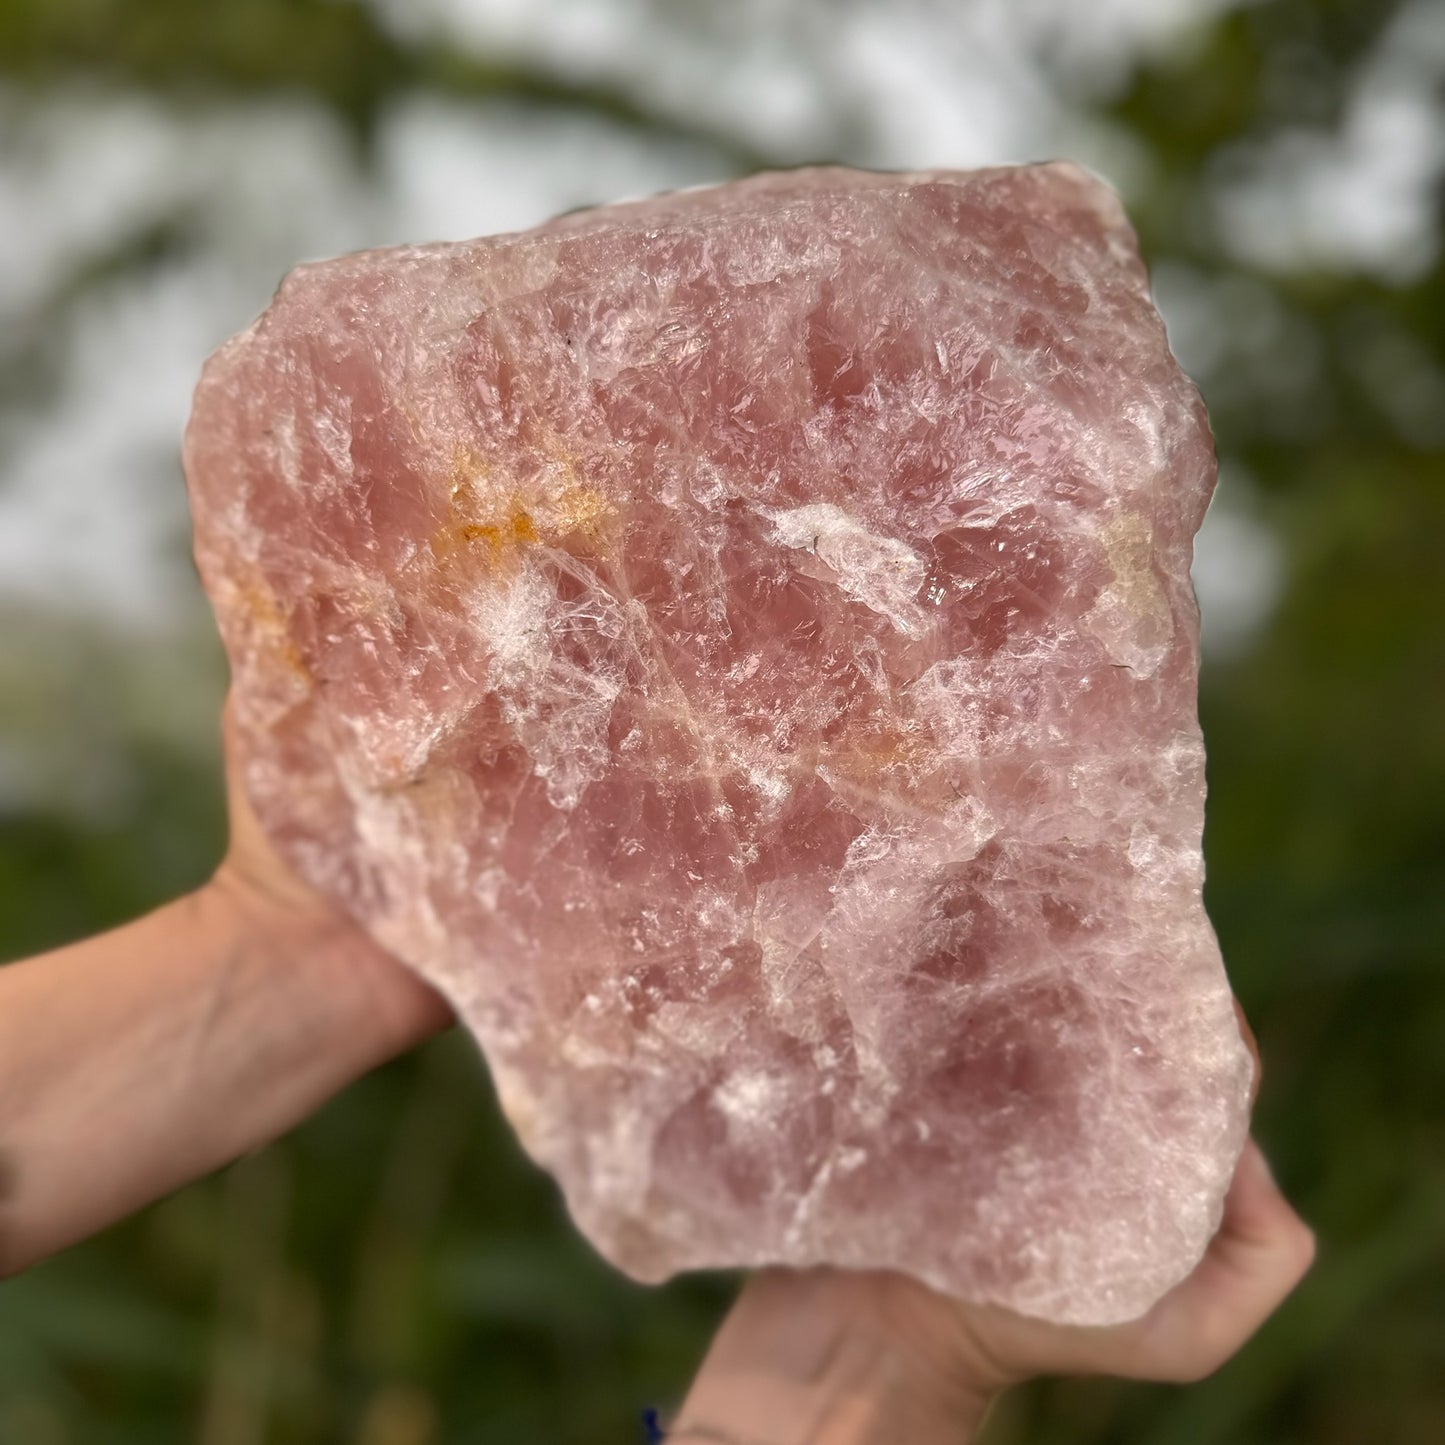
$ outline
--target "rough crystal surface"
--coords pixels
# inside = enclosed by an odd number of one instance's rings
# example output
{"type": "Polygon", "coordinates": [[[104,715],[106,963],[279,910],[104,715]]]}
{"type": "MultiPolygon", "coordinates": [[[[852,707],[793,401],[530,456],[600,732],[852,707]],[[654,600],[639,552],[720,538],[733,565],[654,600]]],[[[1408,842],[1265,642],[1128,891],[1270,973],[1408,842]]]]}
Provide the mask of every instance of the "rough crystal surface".
{"type": "Polygon", "coordinates": [[[1189,1271],[1207,1243],[1245,1133],[1250,1065],[1200,894],[1203,752],[1195,715],[1197,616],[1187,568],[1215,471],[1199,396],[1171,359],[1131,233],[1111,191],[1072,166],[900,175],[819,168],[569,215],[525,234],[360,254],[295,270],[266,314],[207,363],[185,445],[199,563],[231,658],[248,785],[269,834],[299,870],[448,995],[482,1043],[518,1135],[560,1181],[575,1219],[609,1259],[644,1280],[689,1267],[781,1261],[900,1268],[950,1292],[1073,1323],[1133,1317],[1189,1271]]]}

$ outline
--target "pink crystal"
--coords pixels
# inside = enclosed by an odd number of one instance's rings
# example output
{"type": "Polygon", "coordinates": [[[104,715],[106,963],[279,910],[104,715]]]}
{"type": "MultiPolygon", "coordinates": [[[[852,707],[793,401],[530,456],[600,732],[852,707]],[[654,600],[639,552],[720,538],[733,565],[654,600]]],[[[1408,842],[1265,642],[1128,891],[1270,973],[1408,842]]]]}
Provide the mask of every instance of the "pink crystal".
{"type": "Polygon", "coordinates": [[[944,1290],[1062,1321],[1099,1324],[1137,1315],[1190,1270],[1208,1243],[1246,1128],[1251,1067],[1200,892],[1203,752],[1195,715],[1197,616],[1187,571],[1215,472],[1202,403],[1170,355],[1130,230],[1112,192],[1076,167],[1049,166],[903,175],[812,169],[570,215],[526,234],[366,253],[297,269],[264,315],[207,363],[186,442],[199,561],[230,654],[248,786],[271,837],[302,874],[448,995],[483,1046],[520,1139],[560,1181],[576,1221],[610,1260],[646,1281],[689,1267],[817,1262],[903,1269],[944,1290]]]}

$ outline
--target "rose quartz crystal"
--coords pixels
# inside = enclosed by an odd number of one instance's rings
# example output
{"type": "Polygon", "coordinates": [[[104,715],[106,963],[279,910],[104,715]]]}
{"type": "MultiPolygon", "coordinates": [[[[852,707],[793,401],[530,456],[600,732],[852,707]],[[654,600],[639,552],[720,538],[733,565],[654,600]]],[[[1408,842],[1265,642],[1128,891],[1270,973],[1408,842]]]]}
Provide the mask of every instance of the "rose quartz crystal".
{"type": "Polygon", "coordinates": [[[199,561],[229,652],[247,785],[265,828],[296,869],[447,995],[481,1042],[521,1141],[559,1180],[576,1221],[611,1261],[646,1281],[694,1266],[818,1262],[905,1270],[941,1289],[1060,1321],[1097,1324],[1138,1315],[1192,1268],[1209,1240],[1246,1130],[1251,1069],[1200,892],[1203,753],[1195,712],[1198,620],[1187,571],[1215,472],[1202,403],[1170,355],[1132,235],[1113,193],[1074,167],[902,175],[811,169],[569,215],[525,234],[366,253],[297,269],[262,318],[207,363],[186,442],[199,561]]]}

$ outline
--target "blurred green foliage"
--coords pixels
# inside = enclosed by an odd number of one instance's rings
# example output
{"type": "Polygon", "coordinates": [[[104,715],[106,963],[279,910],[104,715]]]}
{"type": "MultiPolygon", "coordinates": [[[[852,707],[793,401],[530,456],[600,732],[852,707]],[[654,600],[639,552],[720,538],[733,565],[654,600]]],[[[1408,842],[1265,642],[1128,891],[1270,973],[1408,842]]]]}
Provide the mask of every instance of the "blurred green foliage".
{"type": "MultiPolygon", "coordinates": [[[[1150,261],[1184,268],[1204,286],[1245,281],[1275,320],[1204,382],[1224,460],[1255,478],[1262,512],[1287,549],[1283,605],[1250,651],[1206,667],[1201,706],[1210,749],[1209,900],[1238,991],[1262,1041],[1267,1067],[1256,1127],[1286,1187],[1321,1237],[1313,1276],[1253,1345],[1212,1380],[1186,1391],[1097,1382],[1042,1382],[1005,1401],[989,1428],[991,1445],[1134,1441],[1165,1445],[1346,1445],[1445,1441],[1445,590],[1445,477],[1441,421],[1401,369],[1438,380],[1445,365],[1445,277],[1438,267],[1406,284],[1320,269],[1257,275],[1241,269],[1200,200],[1240,144],[1339,119],[1348,84],[1397,6],[1368,0],[1270,0],[1222,16],[1186,51],[1152,60],[1104,108],[1139,148],[1150,180],[1132,206],[1150,261]]],[[[554,1188],[520,1157],[465,1040],[452,1036],[365,1080],[284,1141],[0,1289],[0,1440],[7,1445],[136,1445],[185,1439],[208,1445],[439,1445],[443,1442],[636,1440],[643,1406],[677,1399],[730,1287],[709,1278],[641,1291],[605,1268],[567,1226],[554,1188]]],[[[0,80],[27,91],[94,78],[203,104],[219,93],[306,92],[346,117],[363,151],[382,100],[404,86],[581,108],[671,136],[704,134],[743,170],[767,160],[754,147],[605,88],[400,43],[357,6],[331,0],[0,0],[0,80]]],[[[101,814],[65,807],[0,814],[1,945],[13,957],[130,917],[207,876],[223,829],[214,764],[124,721],[144,713],[139,702],[107,725],[128,786],[101,814]]],[[[106,678],[129,665],[117,643],[106,678]]]]}
{"type": "Polygon", "coordinates": [[[207,104],[217,98],[298,95],[320,100],[350,124],[361,142],[369,138],[387,101],[419,89],[467,98],[504,96],[537,105],[575,107],[620,123],[709,143],[744,171],[764,167],[770,158],[739,138],[682,115],[658,113],[627,90],[465,54],[443,44],[407,44],[390,34],[365,6],[346,0],[224,0],[216,5],[179,0],[0,0],[0,74],[36,88],[78,78],[137,86],[191,104],[207,104]]]}

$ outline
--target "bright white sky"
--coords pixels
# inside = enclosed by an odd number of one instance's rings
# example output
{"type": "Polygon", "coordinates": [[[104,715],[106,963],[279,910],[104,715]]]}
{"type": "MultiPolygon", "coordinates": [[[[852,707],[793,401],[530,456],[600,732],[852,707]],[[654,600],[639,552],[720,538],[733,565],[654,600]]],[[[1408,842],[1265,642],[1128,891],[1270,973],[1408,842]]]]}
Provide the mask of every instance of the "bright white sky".
{"type": "MultiPolygon", "coordinates": [[[[31,309],[78,266],[181,205],[199,227],[204,243],[188,259],[98,286],[73,311],[62,341],[61,387],[52,407],[30,415],[0,396],[0,600],[159,633],[206,623],[184,560],[185,507],[176,458],[191,391],[204,354],[263,307],[280,275],[298,260],[372,245],[519,229],[569,207],[723,177],[724,160],[704,147],[661,142],[589,117],[418,97],[400,102],[382,122],[380,174],[361,175],[334,120],[313,106],[261,103],[181,116],[140,95],[71,93],[22,110],[0,94],[0,348],[23,339],[31,309]]],[[[662,111],[695,115],[791,158],[826,152],[875,167],[956,166],[1063,154],[1089,163],[1130,195],[1146,164],[1124,137],[1091,122],[1047,84],[1037,58],[1042,49],[1066,66],[1078,98],[1108,90],[1144,52],[1189,44],[1192,30],[1231,0],[935,0],[891,0],[840,7],[817,0],[739,0],[709,32],[678,24],[678,12],[722,16],[724,7],[664,5],[661,0],[370,0],[400,36],[435,38],[624,87],[662,111]]],[[[1268,267],[1316,261],[1393,276],[1412,276],[1436,257],[1430,190],[1445,164],[1445,120],[1432,84],[1445,54],[1445,10],[1421,0],[1408,9],[1362,77],[1341,135],[1303,134],[1241,158],[1212,199],[1238,242],[1240,259],[1268,267]]],[[[1200,541],[1198,576],[1208,642],[1224,650],[1245,644],[1280,590],[1278,547],[1250,510],[1247,484],[1227,480],[1200,541]]],[[[1210,306],[1191,304],[1187,276],[1164,302],[1181,355],[1202,376],[1210,364],[1210,306]]]]}

